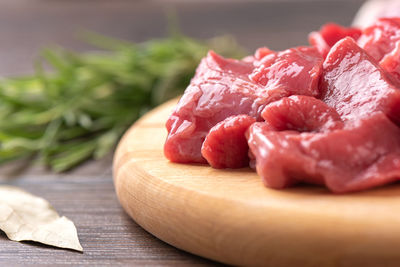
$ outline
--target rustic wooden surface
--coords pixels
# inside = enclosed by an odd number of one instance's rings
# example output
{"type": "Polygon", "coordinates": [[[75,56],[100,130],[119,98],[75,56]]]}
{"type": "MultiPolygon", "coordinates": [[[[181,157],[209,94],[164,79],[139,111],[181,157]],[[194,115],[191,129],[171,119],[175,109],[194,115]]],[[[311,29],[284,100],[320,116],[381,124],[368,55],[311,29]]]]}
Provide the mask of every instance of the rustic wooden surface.
{"type": "Polygon", "coordinates": [[[168,243],[185,250],[201,256],[237,266],[254,266],[275,267],[298,266],[336,266],[340,263],[344,263],[348,266],[377,266],[395,267],[399,266],[400,256],[398,249],[400,245],[400,213],[400,184],[352,194],[338,195],[332,194],[324,187],[306,186],[296,187],[284,190],[275,190],[264,187],[259,176],[249,168],[230,170],[215,169],[204,165],[175,164],[165,160],[162,149],[167,133],[163,125],[178,100],[172,100],[151,111],[130,128],[122,139],[115,153],[113,168],[115,188],[120,202],[129,215],[146,230],[168,243]]]}
{"type": "MultiPolygon", "coordinates": [[[[278,49],[306,43],[306,34],[328,20],[345,24],[349,23],[363,0],[310,0],[298,1],[294,0],[244,1],[140,1],[105,0],[101,1],[89,0],[76,1],[60,0],[0,0],[0,75],[15,75],[32,71],[32,60],[36,58],[41,47],[58,44],[76,50],[91,49],[76,37],[78,30],[90,30],[129,40],[140,41],[155,37],[165,36],[165,9],[174,8],[178,14],[184,32],[194,37],[205,38],[220,34],[230,33],[236,36],[240,43],[250,50],[265,45],[278,49]]],[[[70,173],[59,175],[55,175],[37,168],[30,168],[15,175],[14,166],[6,166],[1,169],[0,182],[19,186],[50,201],[60,213],[72,219],[77,227],[84,254],[51,248],[32,243],[23,244],[7,240],[4,234],[0,234],[0,266],[8,266],[32,264],[37,265],[132,265],[212,265],[216,263],[182,252],[150,235],[129,218],[123,211],[118,202],[113,188],[110,156],[101,162],[89,163],[70,173]]]]}

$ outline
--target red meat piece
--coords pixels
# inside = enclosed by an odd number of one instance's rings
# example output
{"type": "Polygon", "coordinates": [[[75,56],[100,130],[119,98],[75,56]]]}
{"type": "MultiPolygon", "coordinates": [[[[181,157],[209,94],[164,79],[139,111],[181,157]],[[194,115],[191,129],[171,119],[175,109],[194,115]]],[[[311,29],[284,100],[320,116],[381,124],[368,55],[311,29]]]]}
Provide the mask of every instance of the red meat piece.
{"type": "Polygon", "coordinates": [[[321,78],[320,88],[321,92],[321,99],[330,106],[336,109],[343,120],[357,119],[362,117],[369,116],[378,111],[382,111],[390,118],[397,123],[400,123],[400,90],[397,88],[398,84],[393,77],[380,67],[377,62],[358,46],[352,38],[346,37],[337,43],[330,51],[323,64],[323,74],[321,78]]]}
{"type": "Polygon", "coordinates": [[[274,91],[274,95],[283,95],[282,92],[287,95],[293,95],[291,94],[318,96],[319,95],[318,84],[322,62],[322,58],[314,47],[300,47],[290,49],[277,53],[268,53],[257,63],[258,67],[254,69],[250,77],[251,80],[267,89],[269,92],[274,91]]]}
{"type": "Polygon", "coordinates": [[[254,66],[259,66],[260,64],[260,60],[266,56],[271,54],[275,54],[275,52],[266,47],[262,47],[257,49],[254,55],[252,55],[248,56],[243,59],[244,61],[253,63],[254,66]]]}
{"type": "Polygon", "coordinates": [[[324,184],[332,191],[336,193],[342,193],[362,190],[374,187],[398,180],[400,176],[400,129],[394,124],[382,113],[378,112],[370,117],[347,123],[344,128],[322,133],[300,133],[296,131],[276,131],[267,123],[258,122],[249,127],[247,134],[251,154],[256,160],[257,173],[261,176],[266,186],[274,188],[283,188],[301,182],[316,184],[324,184]]]}
{"type": "MultiPolygon", "coordinates": [[[[255,77],[254,66],[251,61],[241,61],[223,58],[213,52],[209,53],[207,57],[203,59],[198,68],[195,75],[166,124],[168,135],[164,148],[164,152],[167,158],[174,162],[191,162],[206,163],[201,154],[201,146],[210,129],[219,122],[230,116],[244,114],[261,121],[260,114],[266,104],[292,94],[318,95],[318,81],[322,66],[322,58],[314,48],[295,48],[279,53],[274,53],[272,63],[266,67],[268,70],[257,67],[258,72],[272,78],[264,83],[256,83],[248,77],[255,77]],[[275,73],[269,76],[268,72],[275,73]]],[[[265,78],[258,77],[264,82],[265,78]]]]}
{"type": "Polygon", "coordinates": [[[254,57],[256,60],[260,60],[264,58],[266,56],[271,54],[275,54],[275,52],[266,47],[262,47],[257,49],[254,55],[254,57]]]}
{"type": "Polygon", "coordinates": [[[206,163],[205,159],[201,156],[201,147],[204,140],[209,131],[214,125],[228,117],[233,115],[248,114],[253,117],[257,117],[257,113],[260,105],[256,100],[256,91],[260,90],[257,85],[252,84],[248,78],[253,69],[252,63],[250,63],[229,59],[225,59],[211,51],[201,62],[193,79],[183,95],[174,111],[167,121],[166,126],[169,133],[164,148],[164,152],[167,158],[174,162],[191,162],[206,163]]]}
{"type": "Polygon", "coordinates": [[[400,41],[398,41],[395,47],[390,53],[385,55],[384,57],[380,62],[380,66],[395,77],[397,80],[397,82],[400,82],[400,41]]]}
{"type": "Polygon", "coordinates": [[[324,25],[320,28],[319,32],[311,32],[309,35],[309,43],[316,48],[321,55],[325,58],[329,51],[332,46],[336,44],[340,40],[346,37],[351,37],[356,40],[360,37],[361,33],[361,29],[351,27],[347,28],[334,23],[329,23],[324,25]]]}
{"type": "Polygon", "coordinates": [[[248,151],[248,146],[245,134],[246,131],[249,126],[256,121],[254,118],[247,115],[238,115],[229,117],[215,125],[210,131],[203,144],[201,152],[203,156],[212,167],[217,168],[239,168],[247,166],[249,162],[249,159],[247,155],[248,151]]]}
{"type": "Polygon", "coordinates": [[[400,40],[400,18],[380,18],[374,24],[369,27],[365,28],[362,32],[362,34],[358,40],[358,45],[367,51],[367,53],[375,59],[375,60],[380,61],[385,55],[389,53],[395,48],[396,42],[400,40]]]}
{"type": "Polygon", "coordinates": [[[316,98],[308,96],[291,96],[272,103],[266,106],[263,111],[262,116],[269,125],[278,131],[287,130],[295,130],[300,132],[319,131],[323,132],[343,127],[343,124],[339,115],[335,110],[316,98]]]}

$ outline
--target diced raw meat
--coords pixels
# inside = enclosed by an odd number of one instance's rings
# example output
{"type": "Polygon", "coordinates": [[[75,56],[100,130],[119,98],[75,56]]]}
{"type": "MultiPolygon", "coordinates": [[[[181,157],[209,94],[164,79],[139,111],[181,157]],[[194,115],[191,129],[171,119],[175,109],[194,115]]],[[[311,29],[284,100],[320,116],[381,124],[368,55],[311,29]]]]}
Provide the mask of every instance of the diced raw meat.
{"type": "Polygon", "coordinates": [[[252,63],[248,63],[235,60],[225,59],[211,51],[207,57],[202,60],[191,83],[180,100],[174,111],[167,121],[166,126],[169,133],[164,147],[164,151],[167,158],[174,162],[191,162],[206,163],[205,159],[201,156],[201,147],[204,140],[209,131],[214,125],[232,115],[247,114],[255,118],[264,106],[256,101],[256,91],[260,89],[255,85],[251,83],[248,77],[253,68],[252,63]]]}
{"type": "Polygon", "coordinates": [[[309,136],[306,134],[300,134],[299,132],[290,130],[286,131],[276,131],[270,124],[263,122],[256,122],[250,126],[246,134],[250,150],[249,153],[251,161],[249,166],[255,167],[257,172],[261,177],[265,185],[270,188],[279,189],[289,187],[301,181],[316,184],[323,185],[323,179],[316,171],[317,160],[314,159],[303,153],[300,144],[301,136],[309,136]]]}
{"type": "Polygon", "coordinates": [[[262,47],[257,49],[254,55],[254,57],[256,60],[260,60],[264,58],[266,56],[271,54],[275,54],[275,52],[266,47],[262,47]]]}
{"type": "Polygon", "coordinates": [[[301,132],[309,132],[313,131],[322,132],[344,127],[339,114],[331,107],[330,107],[320,100],[309,96],[302,96],[294,95],[269,104],[263,109],[262,116],[269,125],[278,131],[287,130],[293,130],[301,132]]]}
{"type": "MultiPolygon", "coordinates": [[[[288,95],[296,94],[301,95],[319,96],[318,85],[322,61],[324,61],[315,48],[309,47],[299,47],[290,49],[277,53],[268,53],[262,57],[259,63],[250,76],[250,79],[256,83],[262,86],[269,91],[284,92],[288,95]]],[[[274,93],[276,94],[283,95],[282,93],[274,93]]]]}
{"type": "Polygon", "coordinates": [[[321,27],[319,32],[311,32],[309,35],[309,43],[316,48],[321,55],[325,58],[329,51],[332,46],[337,42],[342,39],[346,37],[351,37],[356,40],[360,37],[361,33],[361,29],[351,27],[347,28],[334,23],[328,23],[321,27]]]}
{"type": "Polygon", "coordinates": [[[248,166],[249,160],[247,153],[248,151],[248,146],[245,134],[246,131],[249,126],[256,121],[254,118],[246,115],[238,115],[229,117],[215,125],[210,131],[205,140],[202,146],[202,150],[201,151],[203,156],[212,167],[217,168],[238,168],[248,166]]]}
{"type": "Polygon", "coordinates": [[[274,188],[283,188],[301,182],[316,184],[325,184],[332,192],[341,193],[363,190],[399,180],[400,176],[400,129],[394,124],[382,113],[378,112],[370,117],[347,123],[345,128],[323,133],[301,133],[294,131],[274,131],[268,123],[260,122],[254,123],[247,132],[248,142],[252,155],[256,160],[257,173],[261,176],[266,186],[274,188]]]}
{"type": "Polygon", "coordinates": [[[385,55],[384,57],[380,62],[380,66],[395,77],[400,84],[400,41],[398,41],[395,47],[390,53],[385,55]]]}
{"type": "Polygon", "coordinates": [[[330,106],[336,109],[343,120],[351,120],[369,116],[378,111],[382,111],[391,119],[396,123],[400,123],[400,92],[398,88],[398,84],[393,77],[380,67],[377,62],[358,46],[352,38],[346,37],[340,41],[332,48],[323,64],[323,74],[321,78],[320,88],[321,92],[321,99],[330,106]]]}
{"type": "Polygon", "coordinates": [[[254,55],[248,56],[243,59],[244,61],[253,63],[254,66],[258,66],[260,65],[260,61],[266,56],[271,54],[275,54],[276,52],[273,51],[266,47],[262,47],[257,49],[254,55]]]}
{"type": "Polygon", "coordinates": [[[211,51],[201,62],[193,79],[166,124],[168,134],[164,149],[165,156],[173,162],[190,163],[208,163],[215,168],[237,168],[249,165],[256,169],[266,185],[273,188],[283,188],[299,183],[324,185],[334,192],[341,193],[363,190],[400,180],[400,18],[380,19],[371,26],[362,30],[355,28],[346,28],[332,23],[324,25],[319,31],[309,34],[309,40],[313,47],[298,47],[279,52],[275,52],[265,47],[260,48],[252,55],[240,60],[226,59],[211,51]]]}
{"type": "Polygon", "coordinates": [[[362,32],[362,34],[358,40],[358,45],[366,51],[372,57],[379,62],[385,55],[389,53],[395,48],[396,42],[400,40],[400,18],[379,18],[374,24],[369,27],[365,28],[362,32]]]}
{"type": "MultiPolygon", "coordinates": [[[[201,146],[210,129],[219,122],[230,116],[245,114],[258,120],[262,119],[260,114],[266,104],[279,99],[293,94],[318,95],[318,82],[322,66],[322,58],[314,48],[293,48],[283,52],[270,54],[274,57],[267,66],[259,66],[256,72],[252,61],[241,61],[223,58],[213,52],[209,52],[208,56],[202,60],[191,83],[180,100],[175,110],[169,118],[166,124],[168,135],[164,148],[164,152],[167,158],[174,162],[189,162],[206,163],[201,154],[201,146]],[[256,83],[248,77],[259,77],[260,82],[256,83]]],[[[262,60],[270,56],[266,55],[262,60]]]]}

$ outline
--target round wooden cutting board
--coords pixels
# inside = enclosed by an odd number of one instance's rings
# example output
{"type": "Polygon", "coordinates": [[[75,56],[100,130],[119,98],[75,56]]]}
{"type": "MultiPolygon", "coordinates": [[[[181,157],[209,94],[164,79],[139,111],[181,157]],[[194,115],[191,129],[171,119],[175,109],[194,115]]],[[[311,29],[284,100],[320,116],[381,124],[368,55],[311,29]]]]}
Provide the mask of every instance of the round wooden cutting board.
{"type": "Polygon", "coordinates": [[[400,183],[365,192],[343,195],[335,195],[320,187],[301,186],[285,190],[274,190],[264,187],[256,173],[249,169],[229,170],[217,170],[205,165],[190,165],[169,163],[163,154],[163,145],[166,137],[165,122],[177,100],[173,100],[153,110],[132,126],[120,142],[114,158],[114,183],[120,202],[129,215],[142,227],[165,242],[189,252],[225,263],[237,265],[282,266],[400,266],[400,183]]]}

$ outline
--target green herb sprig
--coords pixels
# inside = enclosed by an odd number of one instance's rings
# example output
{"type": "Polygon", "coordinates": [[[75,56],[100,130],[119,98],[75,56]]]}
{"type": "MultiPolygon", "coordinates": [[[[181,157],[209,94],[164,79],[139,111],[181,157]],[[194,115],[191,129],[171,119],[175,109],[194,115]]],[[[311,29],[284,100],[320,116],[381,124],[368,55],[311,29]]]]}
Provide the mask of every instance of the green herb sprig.
{"type": "Polygon", "coordinates": [[[235,57],[243,55],[242,51],[231,38],[221,37],[203,42],[179,35],[138,44],[120,41],[100,36],[91,36],[90,41],[103,50],[99,52],[75,53],[61,49],[44,50],[40,64],[36,65],[36,74],[31,76],[0,80],[0,163],[28,157],[35,157],[42,163],[57,172],[65,171],[90,158],[99,159],[110,152],[126,129],[136,120],[150,109],[177,95],[181,94],[190,81],[199,62],[210,48],[226,56],[235,57]]]}

